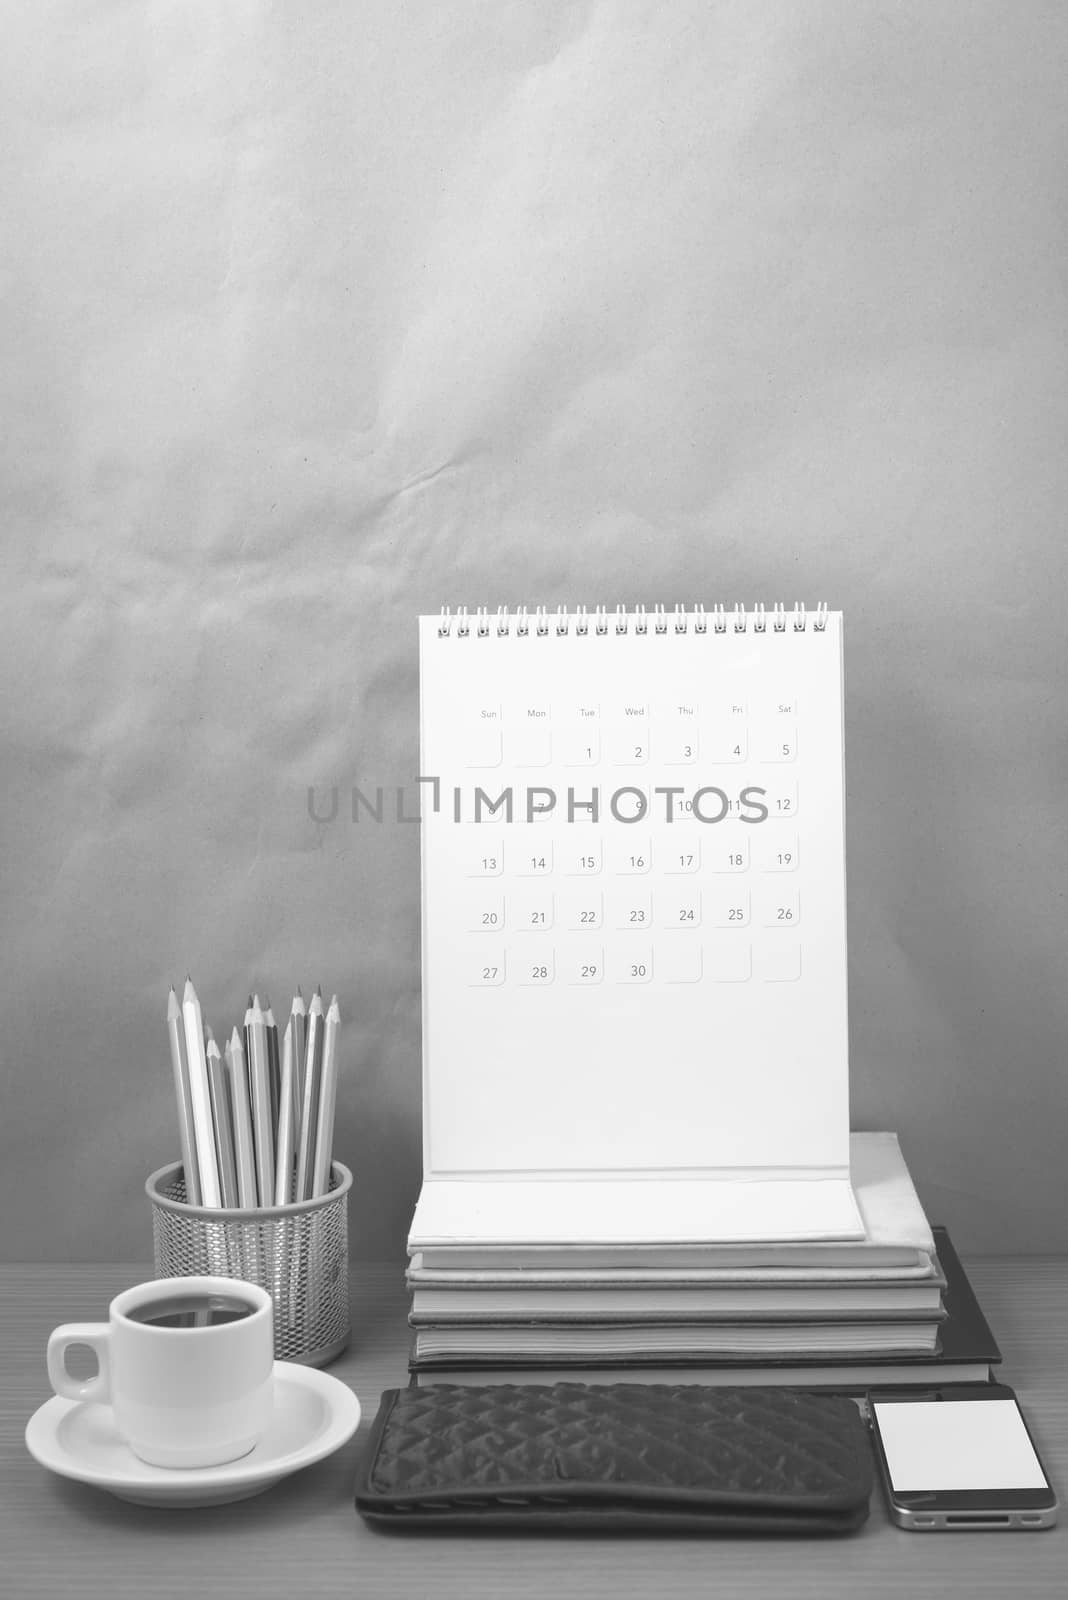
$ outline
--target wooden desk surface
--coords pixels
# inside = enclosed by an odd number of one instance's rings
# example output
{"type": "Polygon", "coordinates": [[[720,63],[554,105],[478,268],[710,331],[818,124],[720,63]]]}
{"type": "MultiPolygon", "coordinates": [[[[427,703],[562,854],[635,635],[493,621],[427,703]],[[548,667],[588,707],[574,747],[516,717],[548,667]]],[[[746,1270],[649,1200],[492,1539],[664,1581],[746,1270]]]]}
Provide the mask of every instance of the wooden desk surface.
{"type": "Polygon", "coordinates": [[[1020,1395],[1063,1507],[1061,1527],[1037,1534],[908,1534],[890,1525],[878,1491],[865,1529],[844,1539],[808,1540],[389,1536],[369,1530],[352,1509],[353,1473],[382,1389],[406,1383],[406,1301],[401,1268],[389,1264],[352,1265],[354,1343],[330,1370],[356,1390],[364,1411],[359,1435],[334,1457],[243,1503],[203,1510],[167,1511],[132,1507],[97,1490],[52,1476],[29,1456],[22,1436],[27,1419],[49,1395],[44,1359],[47,1334],[62,1321],[101,1319],[118,1289],[153,1276],[146,1264],[0,1266],[0,1313],[4,1335],[0,1366],[0,1590],[10,1600],[36,1595],[181,1600],[230,1595],[335,1600],[340,1596],[471,1597],[539,1595],[597,1597],[715,1595],[827,1597],[986,1596],[1004,1600],[1053,1600],[1068,1593],[1068,1260],[1033,1259],[976,1259],[967,1263],[974,1286],[1004,1352],[1003,1375],[1020,1395]]]}

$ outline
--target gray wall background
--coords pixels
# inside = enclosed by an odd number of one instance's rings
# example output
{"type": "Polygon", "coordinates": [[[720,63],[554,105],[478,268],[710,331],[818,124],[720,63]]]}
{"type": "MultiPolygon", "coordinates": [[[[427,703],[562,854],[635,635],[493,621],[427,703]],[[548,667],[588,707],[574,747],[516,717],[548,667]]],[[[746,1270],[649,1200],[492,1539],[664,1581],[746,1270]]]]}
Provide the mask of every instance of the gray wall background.
{"type": "Polygon", "coordinates": [[[43,3],[3,7],[3,585],[0,1210],[7,1258],[147,1258],[152,1242],[143,1178],[177,1152],[163,1014],[168,986],[191,971],[216,1032],[229,1031],[253,985],[285,1010],[295,982],[339,992],[345,1018],[337,1151],[355,1170],[353,1252],[400,1259],[419,1176],[418,829],[310,820],[306,790],[405,783],[417,772],[416,614],[450,604],[825,600],[846,612],[848,864],[853,1125],[897,1128],[928,1211],[969,1251],[1068,1249],[1065,919],[1065,189],[1067,12],[1059,3],[599,3],[163,4],[43,3]]]}

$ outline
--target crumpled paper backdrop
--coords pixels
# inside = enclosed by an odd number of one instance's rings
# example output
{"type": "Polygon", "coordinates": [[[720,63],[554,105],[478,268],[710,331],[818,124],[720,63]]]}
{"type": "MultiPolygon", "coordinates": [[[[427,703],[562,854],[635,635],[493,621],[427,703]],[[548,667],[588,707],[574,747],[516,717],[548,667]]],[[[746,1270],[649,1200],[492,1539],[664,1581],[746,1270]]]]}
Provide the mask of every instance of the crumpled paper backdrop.
{"type": "Polygon", "coordinates": [[[2,1254],[14,1259],[150,1259],[146,1175],[178,1153],[163,1016],[168,986],[191,972],[217,1035],[230,1030],[253,986],[285,1012],[295,983],[339,992],[345,1023],[336,1153],[353,1167],[352,1250],[399,1261],[419,1178],[419,830],[346,820],[349,789],[409,783],[417,770],[416,614],[444,604],[825,600],[845,611],[853,1125],[897,1128],[929,1211],[967,1249],[1064,1249],[1065,985],[1065,190],[1064,8],[1054,4],[634,3],[192,4],[43,3],[5,9],[2,87],[3,685],[2,1254]],[[336,782],[343,802],[333,824],[311,819],[308,786],[323,809],[336,782]]]}

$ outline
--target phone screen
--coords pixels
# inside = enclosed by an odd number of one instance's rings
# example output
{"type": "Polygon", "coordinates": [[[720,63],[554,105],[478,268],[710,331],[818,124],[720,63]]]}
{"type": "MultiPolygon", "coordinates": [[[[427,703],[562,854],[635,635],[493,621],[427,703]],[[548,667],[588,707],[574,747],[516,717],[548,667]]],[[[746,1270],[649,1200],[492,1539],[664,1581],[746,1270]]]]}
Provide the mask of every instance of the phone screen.
{"type": "Polygon", "coordinates": [[[873,1402],[891,1485],[896,1492],[1043,1489],[1049,1486],[1015,1400],[990,1400],[873,1402]]]}

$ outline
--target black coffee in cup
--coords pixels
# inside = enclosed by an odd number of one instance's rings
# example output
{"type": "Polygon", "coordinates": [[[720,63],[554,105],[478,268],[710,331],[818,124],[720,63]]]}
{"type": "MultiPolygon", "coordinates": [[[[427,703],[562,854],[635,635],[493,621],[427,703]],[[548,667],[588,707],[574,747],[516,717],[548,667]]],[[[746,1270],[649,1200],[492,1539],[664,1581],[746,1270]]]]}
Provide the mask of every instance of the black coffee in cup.
{"type": "Polygon", "coordinates": [[[150,1298],[125,1312],[129,1320],[150,1326],[169,1329],[193,1329],[208,1328],[237,1322],[252,1315],[255,1307],[238,1294],[191,1292],[169,1292],[156,1298],[150,1298]]]}

